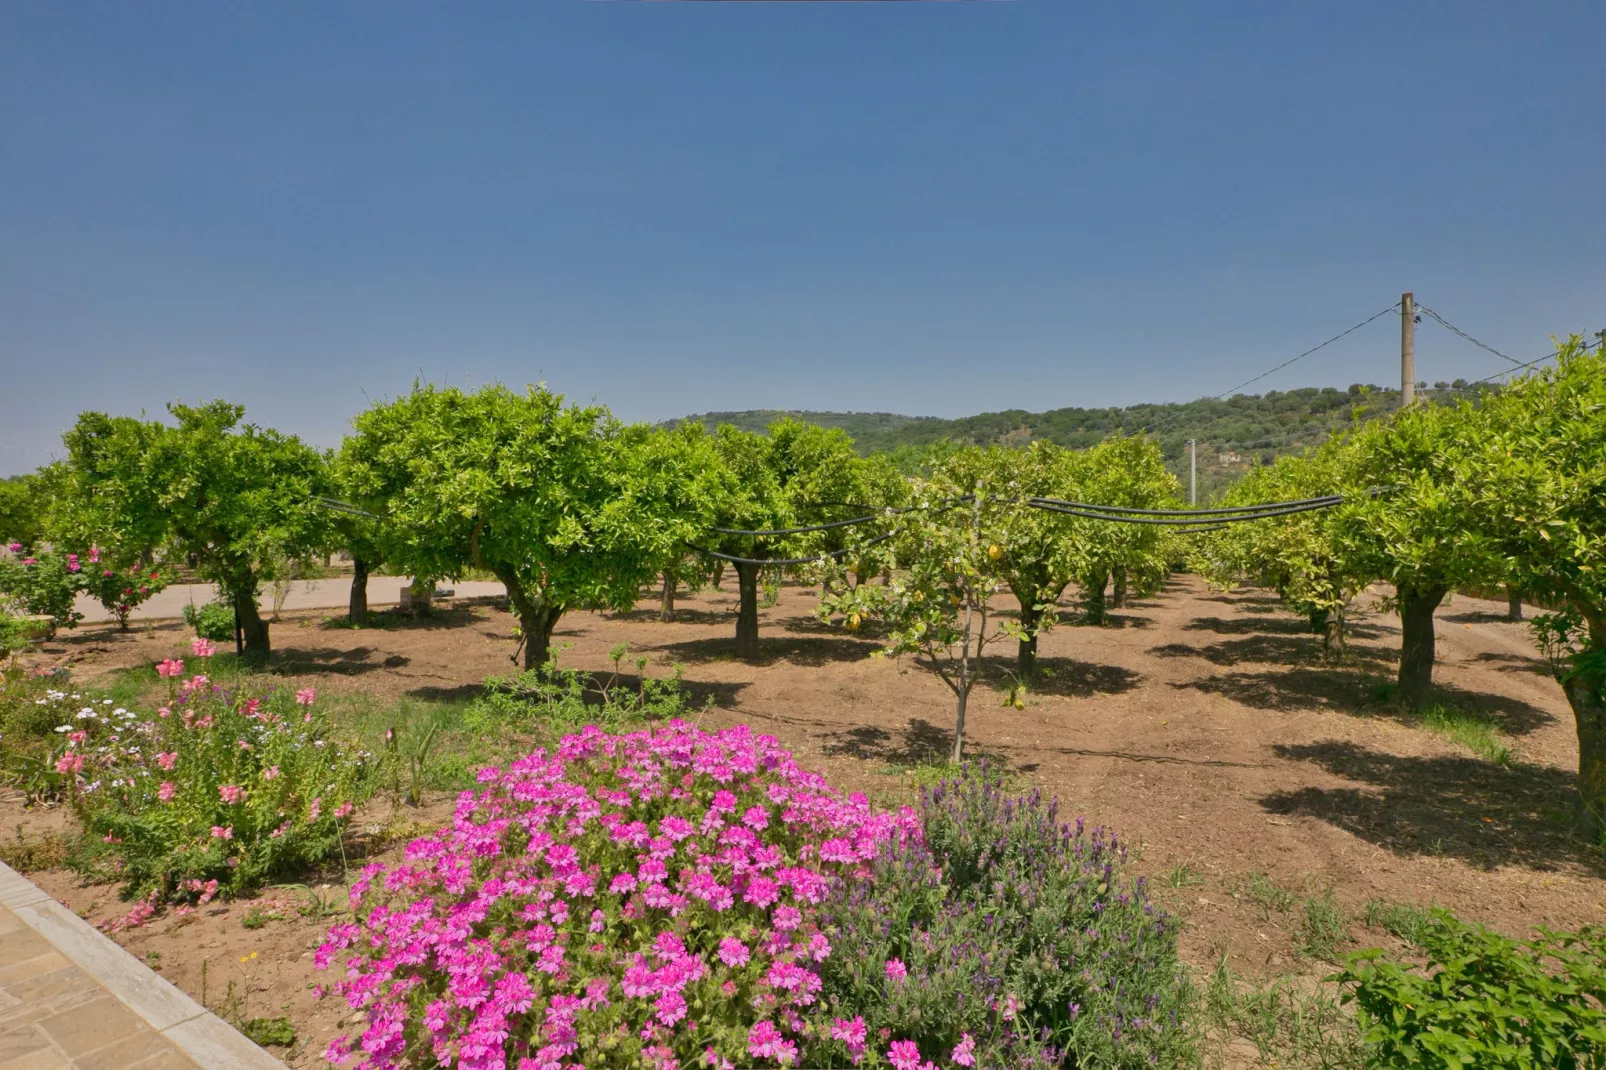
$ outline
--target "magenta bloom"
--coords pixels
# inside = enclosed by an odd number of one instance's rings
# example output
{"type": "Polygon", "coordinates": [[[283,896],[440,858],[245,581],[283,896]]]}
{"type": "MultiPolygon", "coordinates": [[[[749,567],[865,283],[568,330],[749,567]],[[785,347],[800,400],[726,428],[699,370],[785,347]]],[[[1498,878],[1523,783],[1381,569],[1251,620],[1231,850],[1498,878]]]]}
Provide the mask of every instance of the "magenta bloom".
{"type": "Polygon", "coordinates": [[[974,1038],[967,1032],[962,1034],[961,1041],[953,1050],[951,1057],[952,1061],[960,1066],[971,1067],[975,1065],[974,1050],[974,1038]]]}
{"type": "Polygon", "coordinates": [[[176,678],[182,675],[184,671],[183,661],[179,659],[164,659],[155,666],[160,678],[176,678]]]}
{"type": "Polygon", "coordinates": [[[229,840],[233,840],[233,831],[232,826],[213,826],[211,830],[211,836],[218,839],[229,840]]]}
{"type": "Polygon", "coordinates": [[[198,638],[191,641],[192,652],[196,657],[209,658],[216,654],[217,648],[214,642],[205,638],[198,638]]]}
{"type": "Polygon", "coordinates": [[[885,966],[886,976],[893,981],[901,982],[907,978],[907,969],[904,963],[898,958],[893,958],[886,961],[885,966]]]}
{"type": "Polygon", "coordinates": [[[896,1070],[918,1070],[920,1063],[920,1057],[917,1045],[913,1041],[907,1040],[893,1042],[888,1052],[888,1059],[896,1070]]]}
{"type": "Polygon", "coordinates": [[[728,966],[735,968],[748,964],[750,956],[750,951],[744,942],[727,936],[721,940],[718,953],[719,958],[728,966]]]}
{"type": "Polygon", "coordinates": [[[157,762],[161,769],[165,771],[171,771],[176,765],[178,756],[176,752],[160,752],[157,756],[157,762]]]}
{"type": "Polygon", "coordinates": [[[242,796],[243,792],[239,786],[230,784],[232,785],[223,785],[219,787],[220,796],[223,802],[231,805],[237,803],[242,796]]]}

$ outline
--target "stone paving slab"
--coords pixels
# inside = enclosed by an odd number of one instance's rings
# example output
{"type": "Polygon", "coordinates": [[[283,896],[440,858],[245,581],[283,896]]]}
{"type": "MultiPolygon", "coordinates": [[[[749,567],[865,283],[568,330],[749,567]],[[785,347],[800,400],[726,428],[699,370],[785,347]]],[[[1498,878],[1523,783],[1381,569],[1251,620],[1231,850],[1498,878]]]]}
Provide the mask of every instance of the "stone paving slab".
{"type": "Polygon", "coordinates": [[[283,1065],[10,868],[0,862],[0,1070],[283,1070],[283,1065]]]}

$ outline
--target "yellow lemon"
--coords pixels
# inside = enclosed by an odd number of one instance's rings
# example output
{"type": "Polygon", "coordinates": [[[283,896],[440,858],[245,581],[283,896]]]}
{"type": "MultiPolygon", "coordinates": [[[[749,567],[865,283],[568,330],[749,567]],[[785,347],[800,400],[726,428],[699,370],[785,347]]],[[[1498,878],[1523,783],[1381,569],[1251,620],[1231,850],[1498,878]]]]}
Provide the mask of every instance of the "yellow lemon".
{"type": "Polygon", "coordinates": [[[991,560],[998,561],[1002,556],[1003,550],[996,544],[991,544],[988,549],[988,554],[991,560]]]}
{"type": "Polygon", "coordinates": [[[1022,711],[1026,708],[1023,699],[1017,697],[1013,705],[1015,709],[1022,711]]]}
{"type": "Polygon", "coordinates": [[[848,620],[848,626],[849,630],[856,630],[859,626],[861,622],[861,618],[859,614],[855,613],[850,616],[848,620]]]}

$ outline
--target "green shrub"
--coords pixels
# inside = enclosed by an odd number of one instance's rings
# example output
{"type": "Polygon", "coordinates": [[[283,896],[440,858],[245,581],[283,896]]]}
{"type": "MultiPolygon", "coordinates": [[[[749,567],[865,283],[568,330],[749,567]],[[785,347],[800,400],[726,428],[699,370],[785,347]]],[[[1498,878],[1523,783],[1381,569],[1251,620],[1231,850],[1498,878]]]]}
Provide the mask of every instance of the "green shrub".
{"type": "Polygon", "coordinates": [[[183,610],[183,618],[199,638],[220,642],[232,641],[235,637],[235,615],[232,605],[222,600],[214,600],[198,607],[193,603],[186,604],[183,610]]]}
{"type": "Polygon", "coordinates": [[[83,587],[82,570],[75,554],[42,551],[26,556],[14,553],[0,554],[0,597],[22,613],[48,616],[60,627],[73,628],[84,616],[74,608],[77,593],[83,587]]]}
{"type": "Polygon", "coordinates": [[[543,670],[529,670],[510,677],[491,677],[484,682],[485,693],[471,705],[464,718],[466,728],[483,731],[511,729],[535,734],[548,741],[556,741],[591,724],[610,732],[630,731],[646,722],[668,720],[686,715],[692,704],[678,665],[667,678],[649,678],[645,673],[647,658],[641,657],[634,662],[637,673],[633,683],[621,677],[620,668],[626,649],[622,644],[611,650],[612,672],[608,675],[584,673],[550,664],[543,670]]]}
{"type": "Polygon", "coordinates": [[[1354,1002],[1372,1054],[1368,1066],[1495,1070],[1559,1067],[1581,1070],[1606,1066],[1606,929],[1590,926],[1574,934],[1541,931],[1537,938],[1522,942],[1458,920],[1446,910],[1433,910],[1432,920],[1415,935],[1427,961],[1425,967],[1398,963],[1376,948],[1350,955],[1343,971],[1329,978],[1349,987],[1344,1002],[1354,1002]]]}
{"type": "Polygon", "coordinates": [[[1184,1018],[1193,998],[1186,972],[1176,957],[1177,922],[1149,902],[1144,882],[1123,878],[1125,849],[1112,835],[1059,823],[1056,805],[1033,793],[1011,796],[992,769],[970,767],[922,795],[920,814],[925,840],[886,845],[867,880],[848,883],[822,906],[821,924],[834,947],[852,949],[852,954],[832,956],[821,965],[822,995],[834,1014],[861,1015],[870,1035],[908,1036],[925,1058],[944,1058],[956,1048],[969,1047],[976,1067],[994,1068],[1038,1066],[1173,1067],[1196,1061],[1184,1018]]]}
{"type": "Polygon", "coordinates": [[[171,684],[170,701],[153,715],[90,704],[64,723],[66,747],[54,767],[69,779],[67,793],[89,836],[74,863],[83,871],[103,875],[108,868],[125,882],[125,893],[156,901],[250,890],[269,877],[288,874],[337,854],[349,813],[371,792],[368,755],[346,749],[330,735],[311,688],[292,694],[280,688],[259,696],[225,692],[200,675],[179,682],[183,663],[169,660],[157,669],[171,684]]]}

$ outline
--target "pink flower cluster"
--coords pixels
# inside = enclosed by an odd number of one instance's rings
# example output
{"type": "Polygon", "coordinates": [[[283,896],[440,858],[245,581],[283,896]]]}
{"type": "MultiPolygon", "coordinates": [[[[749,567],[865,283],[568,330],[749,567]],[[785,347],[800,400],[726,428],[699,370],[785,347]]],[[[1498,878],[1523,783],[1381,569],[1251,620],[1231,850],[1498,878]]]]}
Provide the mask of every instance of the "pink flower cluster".
{"type": "Polygon", "coordinates": [[[875,812],[860,794],[844,798],[768,738],[741,726],[710,734],[675,720],[655,731],[612,737],[594,726],[502,769],[481,770],[482,791],[463,793],[450,827],[409,845],[404,864],[368,866],[350,892],[360,923],[335,926],[314,958],[320,969],[341,962],[346,970],[333,989],[368,1016],[360,1039],[340,1038],[326,1054],[337,1064],[359,1050],[366,1069],[400,1067],[409,1045],[427,1046],[439,1062],[466,1070],[571,1070],[604,1062],[662,1068],[794,1063],[805,1038],[805,1017],[821,1013],[819,964],[833,949],[812,919],[837,881],[860,879],[887,838],[919,835],[915,814],[875,812]]]}

